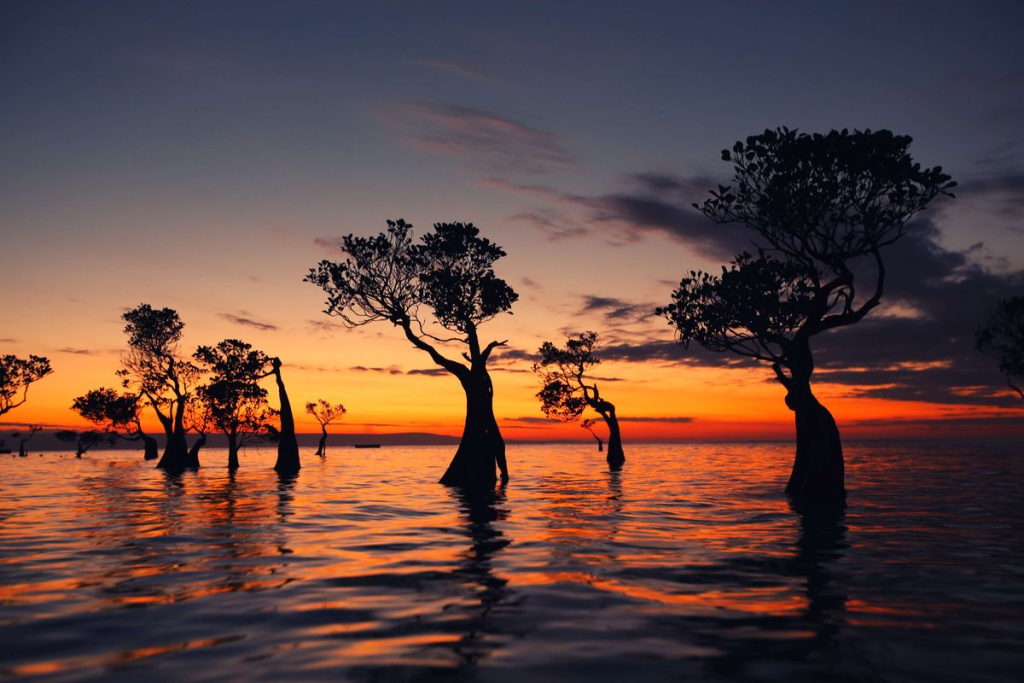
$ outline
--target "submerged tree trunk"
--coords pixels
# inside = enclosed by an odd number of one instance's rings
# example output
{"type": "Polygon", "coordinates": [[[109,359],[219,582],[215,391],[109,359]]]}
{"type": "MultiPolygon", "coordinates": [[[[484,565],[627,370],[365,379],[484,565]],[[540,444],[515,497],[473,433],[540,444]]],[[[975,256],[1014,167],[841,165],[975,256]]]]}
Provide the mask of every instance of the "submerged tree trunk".
{"type": "Polygon", "coordinates": [[[507,481],[509,477],[505,457],[505,444],[493,413],[493,386],[485,367],[473,368],[462,382],[466,395],[466,417],[461,442],[440,483],[447,485],[470,489],[484,489],[493,488],[496,482],[495,465],[500,469],[502,481],[507,481]]]}
{"type": "Polygon", "coordinates": [[[621,440],[621,435],[614,406],[605,400],[598,411],[607,424],[609,431],[608,447],[606,459],[610,469],[615,470],[621,469],[625,461],[624,453],[621,440]]]}
{"type": "Polygon", "coordinates": [[[603,453],[604,449],[604,443],[602,438],[598,436],[594,435],[594,437],[597,442],[598,446],[598,451],[603,453]]]}
{"type": "Polygon", "coordinates": [[[226,435],[228,439],[228,468],[233,471],[238,469],[240,467],[238,454],[239,454],[238,438],[236,433],[227,432],[226,435]]]}
{"type": "Polygon", "coordinates": [[[144,447],[144,459],[148,461],[157,459],[159,457],[158,450],[158,443],[156,439],[140,432],[139,436],[143,443],[144,447]]]}
{"type": "Polygon", "coordinates": [[[281,366],[280,359],[274,358],[272,367],[279,393],[280,405],[280,438],[278,444],[278,457],[274,469],[280,474],[290,475],[298,472],[301,467],[292,411],[280,370],[281,366]]]}
{"type": "Polygon", "coordinates": [[[322,433],[321,437],[319,441],[318,448],[316,454],[317,456],[326,457],[326,443],[328,434],[325,426],[321,424],[322,428],[322,433]]]}
{"type": "Polygon", "coordinates": [[[844,463],[840,434],[833,416],[812,394],[808,376],[794,376],[789,382],[786,404],[795,413],[796,439],[796,452],[792,472],[785,492],[798,500],[815,501],[839,500],[845,498],[844,463]]]}
{"type": "Polygon", "coordinates": [[[191,464],[186,436],[183,424],[184,405],[182,404],[180,410],[176,409],[174,418],[165,415],[157,409],[157,415],[165,431],[166,439],[165,451],[156,466],[169,472],[179,472],[191,468],[198,468],[198,460],[191,464]]]}
{"type": "Polygon", "coordinates": [[[207,437],[204,432],[200,432],[199,437],[188,452],[188,459],[190,463],[192,462],[196,463],[195,467],[198,467],[199,460],[198,455],[201,449],[206,445],[207,437]]]}

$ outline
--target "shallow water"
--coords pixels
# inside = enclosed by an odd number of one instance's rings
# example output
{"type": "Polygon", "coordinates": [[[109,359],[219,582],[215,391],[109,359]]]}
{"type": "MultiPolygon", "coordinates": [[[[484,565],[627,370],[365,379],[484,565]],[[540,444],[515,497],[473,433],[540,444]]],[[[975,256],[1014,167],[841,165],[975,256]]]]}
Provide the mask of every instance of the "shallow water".
{"type": "Polygon", "coordinates": [[[849,503],[845,510],[796,512],[781,494],[792,450],[787,444],[641,445],[629,447],[624,471],[612,474],[589,445],[511,445],[512,482],[488,499],[467,499],[435,483],[451,455],[451,447],[332,449],[325,463],[308,453],[297,479],[281,481],[271,469],[272,453],[249,452],[233,478],[224,468],[225,451],[205,450],[203,470],[170,479],[130,452],[0,459],[0,678],[40,677],[49,680],[524,680],[975,681],[1015,680],[1024,667],[1024,479],[1024,449],[1012,444],[868,443],[847,446],[849,503]]]}

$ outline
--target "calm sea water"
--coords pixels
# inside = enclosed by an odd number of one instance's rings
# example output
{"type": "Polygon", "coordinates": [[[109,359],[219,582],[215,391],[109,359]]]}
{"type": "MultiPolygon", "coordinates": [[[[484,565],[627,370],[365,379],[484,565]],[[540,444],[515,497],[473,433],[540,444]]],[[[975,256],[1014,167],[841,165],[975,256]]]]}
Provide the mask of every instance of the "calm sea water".
{"type": "Polygon", "coordinates": [[[792,453],[787,444],[646,445],[630,447],[623,472],[607,473],[602,457],[588,445],[513,445],[508,456],[514,479],[492,497],[468,499],[435,483],[452,453],[451,447],[332,449],[323,463],[309,452],[297,479],[281,481],[271,469],[273,454],[249,452],[234,477],[225,470],[226,451],[207,450],[202,471],[171,479],[127,452],[89,454],[82,460],[56,454],[0,459],[0,678],[175,681],[266,680],[505,680],[981,681],[1018,680],[1024,668],[1024,448],[1009,444],[966,445],[897,443],[848,445],[849,504],[843,511],[794,511],[781,493],[792,453]]]}

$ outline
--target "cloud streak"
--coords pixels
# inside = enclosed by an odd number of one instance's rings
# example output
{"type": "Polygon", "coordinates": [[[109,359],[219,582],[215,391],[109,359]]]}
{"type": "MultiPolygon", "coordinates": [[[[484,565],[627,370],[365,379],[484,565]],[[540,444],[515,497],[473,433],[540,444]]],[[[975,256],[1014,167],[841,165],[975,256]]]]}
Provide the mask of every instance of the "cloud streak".
{"type": "Polygon", "coordinates": [[[424,152],[457,158],[472,169],[504,173],[538,174],[573,168],[576,163],[563,140],[558,136],[480,108],[418,100],[409,100],[401,103],[386,114],[385,119],[409,140],[414,149],[424,152]]]}

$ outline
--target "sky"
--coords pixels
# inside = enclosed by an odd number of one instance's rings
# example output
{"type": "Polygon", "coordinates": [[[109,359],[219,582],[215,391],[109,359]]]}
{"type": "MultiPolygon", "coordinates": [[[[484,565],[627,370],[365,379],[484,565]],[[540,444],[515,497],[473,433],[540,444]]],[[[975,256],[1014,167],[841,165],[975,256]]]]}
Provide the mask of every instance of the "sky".
{"type": "MultiPolygon", "coordinates": [[[[651,314],[690,269],[718,269],[748,238],[739,226],[714,226],[689,206],[731,175],[719,152],[737,140],[780,125],[811,132],[882,127],[914,137],[911,153],[924,166],[940,165],[960,183],[955,200],[938,200],[886,254],[891,268],[884,305],[862,323],[816,339],[816,392],[849,437],[1022,433],[1022,404],[1004,388],[993,361],[973,351],[973,332],[997,299],[1024,292],[1024,54],[1019,44],[1024,8],[1020,2],[485,2],[0,2],[0,249],[5,277],[0,306],[0,353],[46,355],[56,368],[3,423],[82,424],[69,408],[72,398],[100,385],[113,386],[125,340],[120,314],[142,302],[176,308],[186,325],[182,351],[236,337],[281,358],[293,405],[321,398],[347,405],[338,432],[459,432],[465,403],[459,387],[385,322],[351,331],[323,313],[324,293],[301,279],[322,258],[339,258],[339,236],[381,232],[387,219],[405,218],[422,233],[437,221],[471,221],[509,253],[495,268],[521,295],[511,314],[487,324],[482,336],[509,342],[493,362],[497,416],[507,439],[590,439],[580,428],[543,419],[530,362],[541,342],[590,328],[602,335],[605,360],[595,373],[603,395],[617,404],[625,440],[789,438],[793,420],[769,368],[676,345],[667,323],[651,314]]],[[[317,431],[303,416],[299,431],[317,431]]]]}

